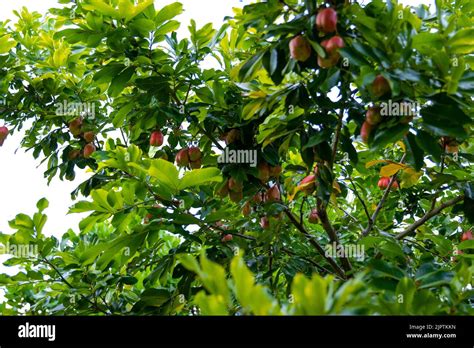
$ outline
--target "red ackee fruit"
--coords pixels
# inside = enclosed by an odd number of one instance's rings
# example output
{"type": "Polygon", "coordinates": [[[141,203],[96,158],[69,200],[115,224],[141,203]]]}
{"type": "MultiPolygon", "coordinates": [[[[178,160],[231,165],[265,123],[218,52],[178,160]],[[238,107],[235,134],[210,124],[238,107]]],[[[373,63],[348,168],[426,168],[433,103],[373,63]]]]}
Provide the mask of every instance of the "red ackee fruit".
{"type": "Polygon", "coordinates": [[[96,150],[96,148],[93,144],[89,143],[87,144],[86,144],[83,150],[83,154],[85,158],[89,158],[96,150]]]}
{"type": "Polygon", "coordinates": [[[334,9],[330,8],[324,8],[319,11],[316,18],[316,25],[318,29],[324,33],[331,33],[335,31],[336,31],[337,23],[337,13],[334,9]]]}
{"type": "Polygon", "coordinates": [[[310,57],[311,53],[311,46],[309,42],[303,36],[299,35],[298,35],[290,41],[289,46],[290,52],[290,56],[294,59],[298,61],[303,62],[307,60],[310,57]]]}
{"type": "Polygon", "coordinates": [[[150,140],[150,145],[156,147],[158,147],[162,145],[164,140],[164,137],[161,131],[155,131],[151,133],[150,140]]]}

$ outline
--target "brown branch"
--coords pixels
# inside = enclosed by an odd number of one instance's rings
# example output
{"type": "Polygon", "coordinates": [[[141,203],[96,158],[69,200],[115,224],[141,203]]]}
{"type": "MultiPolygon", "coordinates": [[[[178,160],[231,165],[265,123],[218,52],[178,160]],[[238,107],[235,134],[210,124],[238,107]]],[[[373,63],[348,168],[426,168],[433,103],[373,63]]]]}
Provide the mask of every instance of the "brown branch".
{"type": "MultiPolygon", "coordinates": [[[[331,243],[335,243],[338,247],[341,244],[336,231],[332,225],[328,217],[326,208],[320,199],[318,201],[318,207],[317,209],[319,218],[322,226],[326,232],[329,238],[331,243]]],[[[341,257],[341,262],[343,267],[346,272],[352,269],[349,259],[345,256],[341,257]]]]}
{"type": "Polygon", "coordinates": [[[433,217],[439,214],[443,210],[456,204],[464,199],[464,195],[462,195],[446,202],[440,205],[436,208],[430,210],[421,218],[412,224],[408,227],[402,232],[398,234],[395,238],[398,240],[400,240],[416,231],[416,229],[433,217]]]}
{"type": "MultiPolygon", "coordinates": [[[[398,174],[398,172],[392,176],[388,185],[384,192],[384,193],[371,218],[369,219],[367,227],[363,232],[362,234],[363,236],[367,236],[372,230],[378,216],[389,194],[392,189],[392,186],[396,179],[398,174]]],[[[405,159],[406,155],[405,153],[401,158],[400,163],[403,163],[405,159]]]]}
{"type": "Polygon", "coordinates": [[[329,263],[334,270],[341,278],[346,279],[345,273],[332,258],[327,256],[324,250],[314,238],[314,237],[309,234],[306,230],[303,225],[298,222],[298,221],[292,213],[287,207],[284,211],[285,213],[293,224],[298,230],[300,232],[304,235],[313,246],[320,255],[329,263]]]}
{"type": "Polygon", "coordinates": [[[332,169],[336,158],[337,148],[338,148],[339,140],[343,122],[342,122],[344,114],[344,107],[342,106],[339,113],[338,122],[336,130],[335,137],[332,150],[332,155],[330,163],[330,168],[332,169]]]}
{"type": "MultiPolygon", "coordinates": [[[[326,274],[332,274],[332,272],[324,267],[320,265],[309,257],[299,255],[289,249],[283,248],[280,250],[291,256],[295,256],[301,258],[301,259],[306,261],[306,262],[310,263],[318,269],[326,274]]],[[[345,278],[340,278],[343,279],[345,278]]]]}

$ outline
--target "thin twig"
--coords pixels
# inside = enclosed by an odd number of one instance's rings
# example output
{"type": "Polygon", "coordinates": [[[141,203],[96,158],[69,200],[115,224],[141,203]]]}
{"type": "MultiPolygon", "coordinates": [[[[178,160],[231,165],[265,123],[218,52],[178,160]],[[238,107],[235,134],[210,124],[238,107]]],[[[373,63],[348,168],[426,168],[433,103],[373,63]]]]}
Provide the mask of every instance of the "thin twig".
{"type": "Polygon", "coordinates": [[[369,221],[371,218],[371,217],[366,204],[364,200],[362,198],[357,189],[356,184],[355,184],[350,176],[351,175],[348,175],[348,179],[350,182],[353,188],[353,190],[352,190],[361,203],[363,207],[365,213],[369,221]]]}
{"type": "MultiPolygon", "coordinates": [[[[389,194],[392,189],[392,186],[396,179],[398,174],[398,172],[392,176],[388,185],[384,192],[384,193],[371,218],[369,219],[367,228],[363,231],[362,235],[367,236],[372,230],[378,216],[389,194]]],[[[403,163],[405,159],[406,155],[405,153],[401,158],[400,163],[403,163]]]]}
{"type": "MultiPolygon", "coordinates": [[[[39,260],[47,264],[58,274],[62,281],[63,282],[71,289],[75,289],[75,288],[68,280],[64,278],[60,271],[56,268],[56,266],[44,257],[41,257],[39,260]]],[[[102,309],[96,304],[88,298],[81,294],[79,295],[88,302],[95,308],[99,311],[107,315],[112,314],[102,309]]]]}

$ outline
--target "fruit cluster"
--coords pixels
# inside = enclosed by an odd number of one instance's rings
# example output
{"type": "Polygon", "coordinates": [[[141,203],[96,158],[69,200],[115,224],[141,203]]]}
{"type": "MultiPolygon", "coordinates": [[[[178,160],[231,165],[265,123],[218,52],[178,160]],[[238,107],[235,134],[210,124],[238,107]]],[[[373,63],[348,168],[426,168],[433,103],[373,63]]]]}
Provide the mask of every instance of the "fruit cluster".
{"type": "Polygon", "coordinates": [[[68,155],[68,159],[73,160],[81,156],[81,153],[84,158],[88,158],[96,151],[96,147],[93,143],[95,139],[95,133],[92,131],[83,131],[83,119],[84,118],[80,117],[73,120],[68,124],[69,130],[74,137],[84,140],[85,144],[81,152],[80,150],[74,150],[70,151],[68,155]]]}
{"type": "MultiPolygon", "coordinates": [[[[344,41],[340,36],[335,35],[320,42],[320,46],[324,49],[324,56],[318,55],[317,59],[318,65],[322,68],[329,68],[335,66],[338,62],[340,58],[339,50],[345,46],[344,41]]],[[[331,8],[323,8],[318,13],[316,17],[316,27],[319,32],[323,34],[331,34],[337,30],[337,21],[338,23],[337,12],[331,8]]],[[[297,61],[304,62],[310,58],[312,51],[310,42],[302,35],[298,35],[292,39],[289,44],[290,56],[297,61]]]]}
{"type": "Polygon", "coordinates": [[[177,165],[181,167],[185,167],[189,166],[192,169],[197,169],[201,168],[202,162],[202,154],[199,148],[197,147],[190,147],[188,148],[184,148],[179,151],[178,152],[176,156],[176,161],[177,165]]]}

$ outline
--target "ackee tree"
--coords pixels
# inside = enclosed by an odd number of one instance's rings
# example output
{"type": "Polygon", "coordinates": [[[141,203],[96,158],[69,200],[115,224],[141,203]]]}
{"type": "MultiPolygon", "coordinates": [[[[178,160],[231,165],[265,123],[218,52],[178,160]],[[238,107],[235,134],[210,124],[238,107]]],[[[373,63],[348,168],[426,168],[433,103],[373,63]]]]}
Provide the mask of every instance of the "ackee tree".
{"type": "Polygon", "coordinates": [[[4,265],[20,267],[15,276],[0,275],[6,301],[0,304],[2,314],[179,314],[227,315],[324,314],[473,314],[473,257],[474,185],[473,181],[474,9],[471,0],[436,1],[436,8],[406,7],[393,0],[374,0],[363,6],[355,1],[289,0],[266,0],[242,7],[217,30],[210,23],[200,28],[191,20],[188,38],[178,38],[180,2],[157,8],[153,0],[64,0],[44,18],[23,8],[14,28],[0,22],[0,90],[6,99],[0,106],[0,146],[9,133],[25,131],[21,146],[31,151],[34,158],[47,163],[46,179],[74,180],[75,172],[88,168],[94,174],[72,192],[70,213],[89,213],[80,223],[78,233],[68,229],[60,239],[43,233],[47,200],[39,200],[35,215],[18,214],[9,224],[14,233],[1,233],[0,244],[37,246],[36,252],[26,255],[14,251],[4,265]],[[224,150],[232,154],[227,162],[218,160],[224,150]]]}

